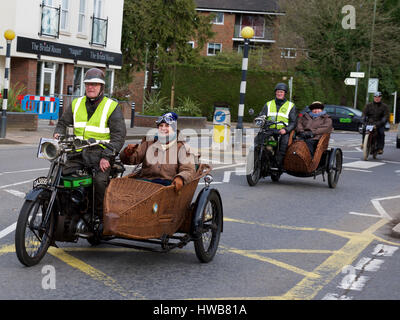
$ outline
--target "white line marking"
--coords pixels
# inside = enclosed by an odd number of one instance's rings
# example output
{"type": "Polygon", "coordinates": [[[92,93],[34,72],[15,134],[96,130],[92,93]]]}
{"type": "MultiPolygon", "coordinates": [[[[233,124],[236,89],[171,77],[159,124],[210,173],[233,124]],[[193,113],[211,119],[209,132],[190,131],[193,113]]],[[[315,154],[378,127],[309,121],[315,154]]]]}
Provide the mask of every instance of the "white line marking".
{"type": "Polygon", "coordinates": [[[352,171],[363,172],[370,173],[374,171],[359,169],[349,168],[345,168],[343,169],[347,171],[352,171]]]}
{"type": "Polygon", "coordinates": [[[0,186],[0,189],[4,189],[15,186],[23,184],[29,183],[34,181],[34,179],[30,179],[32,180],[28,180],[12,184],[8,185],[0,186]]]}
{"type": "Polygon", "coordinates": [[[375,199],[371,200],[371,201],[375,208],[378,212],[382,218],[385,218],[389,220],[393,220],[393,219],[384,209],[380,203],[379,200],[375,199]]]}
{"type": "Polygon", "coordinates": [[[5,229],[1,231],[0,232],[0,239],[6,236],[14,231],[15,231],[16,227],[16,223],[17,225],[16,221],[15,223],[11,225],[5,229]]]}
{"type": "Polygon", "coordinates": [[[380,259],[376,259],[364,257],[360,259],[360,260],[354,268],[361,271],[362,270],[373,272],[374,272],[378,271],[381,266],[384,262],[384,260],[380,259]]]}
{"type": "Polygon", "coordinates": [[[219,170],[228,168],[240,166],[246,164],[244,163],[237,163],[239,164],[234,164],[225,166],[217,167],[218,168],[213,168],[213,170],[219,170]]]}
{"type": "Polygon", "coordinates": [[[384,165],[384,163],[380,162],[362,161],[354,161],[356,162],[352,162],[343,164],[343,167],[350,167],[360,169],[368,169],[379,166],[384,165]]]}
{"type": "Polygon", "coordinates": [[[400,248],[394,246],[384,245],[382,244],[378,244],[374,249],[374,250],[372,253],[373,255],[378,256],[384,256],[388,257],[393,255],[395,251],[396,251],[400,248]]]}
{"type": "Polygon", "coordinates": [[[365,216],[377,218],[381,218],[381,216],[374,214],[361,213],[355,212],[349,212],[349,214],[363,216],[365,216]]]}
{"type": "Polygon", "coordinates": [[[341,283],[341,284],[337,287],[345,290],[349,290],[362,291],[362,290],[369,278],[365,276],[361,276],[357,278],[357,275],[353,274],[345,277],[341,283]]]}
{"type": "Polygon", "coordinates": [[[342,295],[340,296],[337,294],[331,293],[329,293],[325,295],[322,299],[323,300],[352,300],[352,297],[347,297],[346,295],[342,295]]]}
{"type": "Polygon", "coordinates": [[[7,192],[11,194],[20,198],[25,198],[26,194],[26,193],[18,191],[19,190],[7,189],[9,190],[4,190],[7,192]]]}
{"type": "Polygon", "coordinates": [[[31,169],[15,171],[9,171],[0,173],[0,175],[7,174],[13,174],[18,173],[31,172],[40,171],[49,170],[49,168],[39,168],[37,169],[31,169]]]}

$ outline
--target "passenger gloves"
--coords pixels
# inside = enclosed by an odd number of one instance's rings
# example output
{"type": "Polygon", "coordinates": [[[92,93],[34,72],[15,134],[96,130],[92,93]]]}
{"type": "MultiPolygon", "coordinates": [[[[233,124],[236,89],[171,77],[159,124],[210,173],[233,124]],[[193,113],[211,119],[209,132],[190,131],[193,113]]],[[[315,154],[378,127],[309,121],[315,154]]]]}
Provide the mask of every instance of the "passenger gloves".
{"type": "Polygon", "coordinates": [[[304,139],[309,139],[314,137],[314,134],[310,131],[307,131],[299,133],[299,136],[304,139]]]}
{"type": "Polygon", "coordinates": [[[176,176],[173,181],[171,185],[173,185],[175,187],[175,191],[177,192],[181,190],[183,186],[184,182],[182,178],[183,177],[177,176],[176,176]]]}
{"type": "Polygon", "coordinates": [[[128,146],[124,149],[124,153],[126,157],[130,157],[137,149],[139,145],[137,144],[128,144],[128,146]]]}

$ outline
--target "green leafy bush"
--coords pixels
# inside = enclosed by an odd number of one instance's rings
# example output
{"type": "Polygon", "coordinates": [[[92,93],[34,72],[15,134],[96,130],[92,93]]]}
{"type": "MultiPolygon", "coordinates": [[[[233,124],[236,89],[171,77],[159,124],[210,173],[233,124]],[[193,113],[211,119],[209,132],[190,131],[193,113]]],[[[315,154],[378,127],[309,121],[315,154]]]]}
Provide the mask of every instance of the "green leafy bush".
{"type": "MultiPolygon", "coordinates": [[[[9,112],[23,112],[22,108],[21,107],[19,99],[18,101],[18,96],[22,94],[22,92],[26,89],[25,86],[18,82],[16,84],[10,87],[8,91],[7,104],[7,108],[9,112]]],[[[0,106],[2,106],[3,102],[3,98],[0,98],[0,106]]]]}

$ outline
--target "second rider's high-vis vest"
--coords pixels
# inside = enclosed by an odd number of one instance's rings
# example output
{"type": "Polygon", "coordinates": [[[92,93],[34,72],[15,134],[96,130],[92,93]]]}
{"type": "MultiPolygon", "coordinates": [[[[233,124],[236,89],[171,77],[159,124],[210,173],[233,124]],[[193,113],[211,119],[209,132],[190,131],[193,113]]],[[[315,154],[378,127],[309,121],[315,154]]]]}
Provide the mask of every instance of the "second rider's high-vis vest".
{"type": "MultiPolygon", "coordinates": [[[[267,102],[267,120],[272,121],[278,122],[281,121],[285,123],[285,125],[281,124],[277,125],[276,128],[279,129],[283,128],[289,124],[289,114],[293,107],[294,107],[294,103],[293,103],[287,100],[280,108],[278,113],[277,108],[275,100],[272,100],[267,102]]],[[[272,126],[275,128],[275,125],[272,126]]]]}
{"type": "Polygon", "coordinates": [[[108,120],[110,116],[115,109],[117,107],[118,103],[109,98],[104,97],[89,120],[86,107],[86,96],[85,96],[72,100],[72,109],[74,125],[74,134],[77,138],[86,140],[90,138],[93,138],[97,140],[101,140],[106,142],[110,142],[110,130],[108,126],[108,120]]]}

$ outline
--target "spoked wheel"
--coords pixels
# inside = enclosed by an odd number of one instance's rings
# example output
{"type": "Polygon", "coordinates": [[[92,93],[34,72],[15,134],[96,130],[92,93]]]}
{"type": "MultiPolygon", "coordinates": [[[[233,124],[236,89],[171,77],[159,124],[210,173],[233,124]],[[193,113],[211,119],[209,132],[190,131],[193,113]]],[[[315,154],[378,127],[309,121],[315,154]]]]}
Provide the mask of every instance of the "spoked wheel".
{"type": "Polygon", "coordinates": [[[44,218],[49,199],[41,199],[40,197],[32,201],[25,201],[20,213],[17,223],[15,237],[15,245],[17,257],[21,263],[27,266],[33,266],[40,262],[47,251],[52,239],[54,230],[54,214],[51,215],[47,224],[44,228],[41,228],[42,220],[44,218]]]}
{"type": "Polygon", "coordinates": [[[260,178],[261,172],[261,164],[258,159],[259,155],[259,151],[260,150],[256,149],[254,150],[250,150],[250,151],[247,157],[246,170],[246,175],[247,181],[250,186],[255,186],[258,182],[260,178]]]}
{"type": "Polygon", "coordinates": [[[363,160],[366,161],[368,160],[368,157],[371,151],[371,144],[369,143],[369,139],[370,133],[366,133],[368,134],[365,134],[363,145],[363,160]]]}
{"type": "Polygon", "coordinates": [[[201,234],[194,242],[195,252],[198,259],[202,262],[206,263],[211,261],[215,255],[219,244],[220,236],[222,228],[222,205],[219,197],[216,192],[211,192],[208,197],[202,213],[202,221],[200,226],[201,234]]]}
{"type": "Polygon", "coordinates": [[[330,168],[328,171],[328,184],[330,188],[335,188],[337,184],[342,170],[343,158],[342,153],[340,149],[335,149],[331,152],[334,152],[334,154],[330,156],[330,161],[329,166],[330,164],[330,168]]]}

